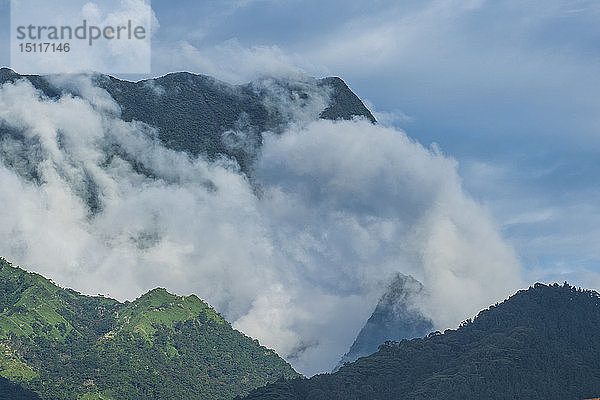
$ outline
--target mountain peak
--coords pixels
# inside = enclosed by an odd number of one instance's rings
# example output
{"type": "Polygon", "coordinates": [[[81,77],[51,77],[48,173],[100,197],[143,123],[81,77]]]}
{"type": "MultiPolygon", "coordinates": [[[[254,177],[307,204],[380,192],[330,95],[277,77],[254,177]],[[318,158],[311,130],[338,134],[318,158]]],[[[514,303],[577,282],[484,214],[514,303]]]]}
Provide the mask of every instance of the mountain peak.
{"type": "MultiPolygon", "coordinates": [[[[195,398],[229,399],[282,377],[299,376],[289,365],[272,351],[234,329],[222,316],[195,295],[179,296],[170,293],[164,288],[153,289],[132,302],[121,303],[104,297],[84,296],[72,290],[62,289],[40,275],[27,272],[0,258],[0,376],[42,395],[43,399],[82,398],[167,398],[172,399],[195,398]]],[[[28,393],[0,378],[0,398],[4,389],[16,393],[28,393]]],[[[28,398],[38,398],[32,393],[28,398]]]]}
{"type": "Polygon", "coordinates": [[[360,116],[364,117],[373,123],[376,123],[376,119],[354,92],[348,86],[340,77],[327,77],[319,80],[319,84],[323,86],[330,86],[333,90],[331,104],[321,113],[320,117],[324,119],[330,119],[334,120],[339,119],[352,119],[353,117],[360,116]]]}
{"type": "Polygon", "coordinates": [[[279,382],[257,390],[246,398],[265,400],[275,399],[282,400],[318,399],[339,400],[351,398],[355,399],[386,400],[392,398],[421,399],[455,399],[474,400],[483,398],[498,399],[526,398],[556,400],[594,398],[600,393],[600,344],[595,333],[600,325],[600,296],[597,292],[579,289],[566,284],[537,284],[526,290],[521,290],[506,300],[480,312],[476,319],[466,321],[457,329],[431,334],[424,338],[384,344],[376,353],[347,364],[336,373],[316,376],[310,379],[279,382]]]}
{"type": "Polygon", "coordinates": [[[177,296],[168,292],[166,288],[161,287],[157,287],[148,291],[148,292],[142,295],[138,300],[146,299],[162,301],[171,301],[177,298],[177,296]]]}
{"type": "Polygon", "coordinates": [[[424,316],[416,307],[423,292],[423,285],[411,276],[398,273],[391,279],[386,291],[381,297],[374,311],[359,333],[351,348],[341,359],[336,369],[340,368],[344,363],[355,361],[359,358],[376,352],[381,345],[387,341],[400,341],[404,339],[411,339],[417,337],[422,337],[431,331],[433,327],[432,321],[424,316]]]}
{"type": "MultiPolygon", "coordinates": [[[[307,118],[301,111],[298,115],[290,110],[310,110],[310,118],[334,120],[361,117],[376,122],[372,114],[341,78],[335,77],[319,79],[312,78],[306,81],[280,80],[275,79],[267,85],[256,84],[234,85],[223,82],[209,76],[183,72],[176,72],[156,78],[133,82],[121,80],[107,75],[94,75],[93,79],[96,85],[107,91],[120,107],[122,120],[129,121],[139,121],[156,128],[160,140],[169,148],[196,156],[201,154],[213,159],[224,155],[235,160],[243,172],[250,174],[259,149],[262,143],[262,134],[266,131],[280,133],[297,117],[307,118]],[[248,140],[253,144],[241,149],[225,137],[225,133],[241,130],[249,134],[248,140]],[[283,99],[292,106],[285,110],[279,109],[283,99]],[[321,97],[330,97],[326,105],[321,97]],[[313,103],[324,109],[319,111],[313,103]]],[[[58,98],[66,91],[75,96],[79,95],[76,90],[55,86],[52,80],[42,76],[21,76],[7,69],[0,72],[0,84],[26,79],[48,97],[58,98]]]]}

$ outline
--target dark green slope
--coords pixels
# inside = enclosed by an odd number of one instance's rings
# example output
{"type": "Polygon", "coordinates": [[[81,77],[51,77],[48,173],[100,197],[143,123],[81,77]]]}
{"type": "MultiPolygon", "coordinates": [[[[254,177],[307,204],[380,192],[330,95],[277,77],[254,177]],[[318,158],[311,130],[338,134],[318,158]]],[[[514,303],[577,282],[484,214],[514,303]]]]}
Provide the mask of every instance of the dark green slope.
{"type": "MultiPolygon", "coordinates": [[[[294,108],[302,109],[321,93],[327,93],[331,102],[320,113],[321,118],[333,120],[348,119],[358,116],[375,122],[373,115],[340,78],[310,79],[306,81],[268,80],[241,85],[231,85],[207,76],[181,72],[166,75],[155,79],[136,82],[123,81],[106,75],[96,75],[94,79],[96,84],[107,91],[121,107],[122,118],[127,121],[137,120],[148,124],[158,129],[158,136],[165,145],[175,150],[188,152],[193,155],[202,154],[211,158],[224,155],[234,158],[245,172],[250,172],[252,163],[262,142],[262,132],[267,131],[280,132],[293,116],[288,113],[294,108]],[[244,131],[244,143],[232,143],[224,138],[229,131],[244,131]]],[[[22,76],[9,69],[3,68],[0,72],[0,84],[25,78],[49,97],[58,97],[61,92],[42,76],[22,76]]],[[[74,88],[71,94],[78,95],[74,88]]]]}
{"type": "Polygon", "coordinates": [[[321,375],[312,378],[278,382],[255,391],[245,399],[311,400],[448,399],[479,399],[578,400],[600,396],[600,299],[597,292],[578,290],[569,286],[537,284],[528,290],[519,292],[506,301],[480,313],[474,321],[465,322],[458,330],[448,330],[442,334],[430,334],[427,338],[385,344],[374,354],[342,367],[337,373],[321,375]]]}
{"type": "Polygon", "coordinates": [[[108,298],[84,296],[74,291],[62,289],[40,275],[28,273],[0,259],[0,376],[36,392],[44,399],[229,399],[280,378],[298,376],[288,364],[273,352],[237,331],[216,312],[196,296],[181,297],[170,294],[164,289],[156,289],[131,302],[122,303],[108,298]]]}

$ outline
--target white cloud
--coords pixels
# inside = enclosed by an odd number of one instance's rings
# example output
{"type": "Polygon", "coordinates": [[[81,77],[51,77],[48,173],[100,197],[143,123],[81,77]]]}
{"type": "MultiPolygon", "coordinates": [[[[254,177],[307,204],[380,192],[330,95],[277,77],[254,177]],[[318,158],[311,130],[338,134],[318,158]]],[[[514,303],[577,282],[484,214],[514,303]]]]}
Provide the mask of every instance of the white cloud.
{"type": "MultiPolygon", "coordinates": [[[[519,264],[511,249],[504,244],[486,211],[463,192],[454,161],[411,140],[402,132],[359,120],[342,122],[320,121],[291,126],[283,135],[267,135],[255,172],[260,195],[227,159],[211,163],[163,148],[148,126],[119,120],[118,108],[81,78],[70,83],[84,98],[45,99],[25,82],[0,87],[0,124],[20,132],[24,139],[5,137],[1,143],[0,191],[8,197],[0,211],[0,254],[76,290],[130,299],[153,287],[162,286],[181,294],[193,292],[210,302],[240,329],[286,356],[299,371],[310,374],[331,369],[346,350],[373,308],[387,280],[397,271],[412,274],[424,283],[431,296],[420,306],[442,328],[454,326],[480,309],[503,298],[521,286],[519,264]],[[126,159],[133,159],[156,177],[150,178],[138,173],[126,159]],[[121,149],[108,157],[106,149],[121,149]]],[[[307,114],[291,113],[297,118],[315,118],[315,112],[307,114]]]]}
{"type": "Polygon", "coordinates": [[[356,16],[335,26],[327,37],[317,39],[319,43],[311,43],[307,50],[307,56],[331,67],[340,66],[346,71],[352,70],[373,71],[393,65],[400,66],[404,64],[408,66],[421,61],[423,56],[428,57],[435,55],[444,57],[448,50],[443,48],[456,34],[454,25],[457,19],[480,8],[484,1],[466,1],[445,0],[423,2],[417,7],[413,8],[398,4],[390,4],[386,7],[375,9],[369,14],[356,16]]]}
{"type": "Polygon", "coordinates": [[[424,283],[433,295],[432,306],[425,310],[439,326],[452,326],[493,300],[507,296],[520,285],[519,264],[513,251],[502,240],[486,210],[464,194],[454,161],[411,140],[404,133],[388,128],[382,128],[361,121],[335,123],[320,121],[300,130],[267,139],[258,173],[261,182],[271,189],[267,191],[282,217],[276,232],[284,232],[277,245],[287,253],[287,258],[305,266],[307,275],[319,275],[318,285],[340,292],[359,293],[376,284],[377,280],[399,270],[413,275],[424,283]]]}
{"type": "Polygon", "coordinates": [[[410,116],[399,110],[389,111],[382,111],[378,110],[374,104],[368,99],[364,99],[363,102],[376,119],[377,123],[383,126],[388,127],[397,127],[405,125],[410,123],[413,121],[413,117],[410,116]]]}

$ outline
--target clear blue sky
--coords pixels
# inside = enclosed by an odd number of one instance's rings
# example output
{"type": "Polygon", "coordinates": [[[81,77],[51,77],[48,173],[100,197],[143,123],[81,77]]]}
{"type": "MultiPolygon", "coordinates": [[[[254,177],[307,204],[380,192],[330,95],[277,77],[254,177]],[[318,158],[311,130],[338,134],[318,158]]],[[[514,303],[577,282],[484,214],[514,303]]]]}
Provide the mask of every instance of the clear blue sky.
{"type": "MultiPolygon", "coordinates": [[[[315,76],[334,75],[342,77],[360,97],[369,101],[381,121],[399,127],[426,146],[435,141],[447,155],[457,158],[465,187],[477,199],[488,206],[507,240],[515,247],[532,280],[566,280],[598,289],[600,282],[600,100],[600,1],[586,0],[506,1],[502,0],[374,1],[255,0],[167,1],[155,0],[152,5],[160,26],[153,37],[153,74],[158,75],[179,69],[208,74],[230,81],[250,80],[262,72],[277,73],[298,69],[315,76]]],[[[8,1],[0,0],[1,65],[8,65],[8,1]]]]}

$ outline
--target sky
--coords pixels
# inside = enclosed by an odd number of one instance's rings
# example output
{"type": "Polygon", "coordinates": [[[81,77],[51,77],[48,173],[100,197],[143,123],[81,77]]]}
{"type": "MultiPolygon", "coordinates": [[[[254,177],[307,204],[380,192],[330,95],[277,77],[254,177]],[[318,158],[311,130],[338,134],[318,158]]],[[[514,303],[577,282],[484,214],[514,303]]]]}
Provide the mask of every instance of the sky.
{"type": "MultiPolygon", "coordinates": [[[[134,80],[183,70],[213,76],[234,84],[269,76],[340,76],[374,113],[381,126],[376,128],[360,121],[343,123],[319,122],[291,128],[281,138],[268,136],[256,171],[267,195],[257,199],[249,185],[227,165],[211,165],[200,159],[192,161],[153,145],[141,136],[145,128],[115,118],[115,104],[83,80],[69,84],[80,89],[84,100],[65,99],[55,103],[38,98],[27,84],[0,88],[0,121],[30,131],[42,147],[28,158],[48,153],[43,173],[48,178],[44,187],[32,187],[7,168],[0,168],[0,188],[25,199],[2,210],[1,251],[64,284],[89,293],[97,291],[123,299],[160,285],[182,294],[194,292],[211,303],[240,329],[275,349],[305,374],[329,370],[349,345],[376,302],[381,277],[399,270],[412,274],[436,295],[421,309],[440,328],[452,327],[478,310],[531,283],[562,281],[600,290],[600,189],[596,175],[600,162],[600,46],[600,1],[330,1],[260,0],[152,2],[156,19],[152,47],[152,74],[119,77],[134,80]],[[101,145],[119,143],[137,154],[135,159],[160,176],[164,182],[146,182],[123,164],[106,169],[97,163],[101,145]],[[89,178],[96,183],[105,197],[106,212],[90,221],[77,193],[89,178]],[[213,193],[201,185],[206,178],[223,190],[213,193]],[[57,148],[55,130],[70,139],[57,148]],[[175,272],[163,268],[168,263],[180,266],[175,272]],[[186,210],[173,216],[168,210],[186,210]],[[61,212],[68,203],[72,213],[61,212]],[[202,265],[204,275],[194,272],[202,265]]],[[[9,1],[0,2],[0,65],[8,65],[9,1]]],[[[17,142],[3,145],[19,154],[17,142]]]]}
{"type": "Polygon", "coordinates": [[[600,217],[598,168],[600,164],[600,24],[600,1],[452,1],[259,1],[252,1],[196,2],[179,8],[156,0],[153,6],[161,26],[154,41],[158,53],[185,50],[186,56],[156,59],[153,67],[158,74],[182,68],[215,75],[230,81],[246,81],[264,73],[296,68],[316,76],[334,75],[342,78],[378,115],[380,121],[402,129],[425,146],[436,142],[444,152],[457,160],[465,188],[491,211],[507,240],[516,248],[531,281],[568,280],[587,287],[600,288],[600,217]]]}

